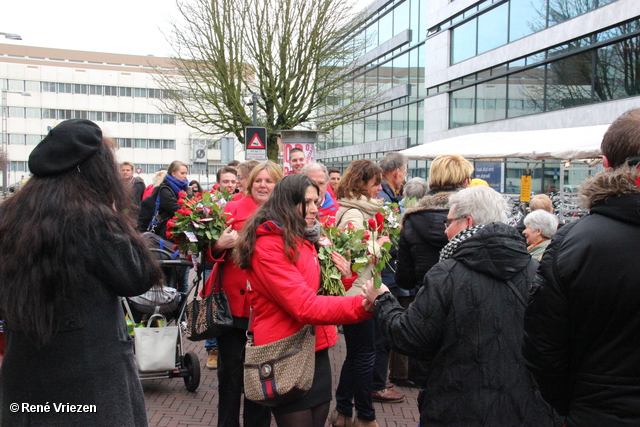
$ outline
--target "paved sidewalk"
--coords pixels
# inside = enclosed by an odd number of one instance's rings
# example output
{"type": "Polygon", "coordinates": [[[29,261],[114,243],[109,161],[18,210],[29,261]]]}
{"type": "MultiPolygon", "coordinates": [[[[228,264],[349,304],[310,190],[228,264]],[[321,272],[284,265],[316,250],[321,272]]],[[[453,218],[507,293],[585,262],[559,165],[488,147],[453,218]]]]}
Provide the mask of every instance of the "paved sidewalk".
{"type": "MultiPolygon", "coordinates": [[[[202,369],[202,376],[200,385],[197,391],[193,393],[187,391],[181,378],[154,380],[144,380],[143,385],[149,423],[152,426],[217,426],[217,376],[215,370],[210,370],[205,367],[206,355],[202,342],[195,342],[186,341],[185,351],[192,350],[198,355],[202,369]]],[[[417,406],[417,388],[395,387],[407,395],[406,401],[402,403],[390,404],[374,403],[376,410],[378,423],[382,427],[416,427],[420,418],[417,406]]],[[[333,383],[334,393],[338,381],[338,377],[346,351],[344,343],[344,338],[341,334],[339,341],[329,352],[332,365],[333,383]]],[[[336,406],[332,402],[331,411],[336,406]]],[[[271,426],[277,425],[273,419],[271,426]]]]}

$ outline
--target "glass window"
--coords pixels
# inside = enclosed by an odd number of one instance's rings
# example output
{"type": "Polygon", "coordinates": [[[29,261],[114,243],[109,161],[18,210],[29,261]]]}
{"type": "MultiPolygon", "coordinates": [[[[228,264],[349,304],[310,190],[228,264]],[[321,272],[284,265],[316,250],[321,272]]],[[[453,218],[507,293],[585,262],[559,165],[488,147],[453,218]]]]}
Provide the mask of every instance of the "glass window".
{"type": "Polygon", "coordinates": [[[25,108],[23,107],[8,107],[8,117],[15,118],[24,118],[25,116],[25,108]]]}
{"type": "Polygon", "coordinates": [[[148,148],[151,149],[161,149],[162,147],[162,140],[158,139],[149,139],[148,142],[148,148]]]}
{"type": "Polygon", "coordinates": [[[162,90],[160,89],[148,89],[148,97],[151,98],[162,98],[162,90]]]}
{"type": "Polygon", "coordinates": [[[509,41],[514,41],[538,31],[546,28],[546,0],[511,0],[510,5],[509,20],[510,24],[509,33],[509,41]]]}
{"type": "Polygon", "coordinates": [[[365,123],[364,124],[364,141],[367,142],[377,141],[377,116],[378,115],[374,114],[369,116],[364,119],[365,123]]]}
{"type": "Polygon", "coordinates": [[[352,127],[353,125],[353,141],[354,145],[359,144],[364,142],[364,120],[365,119],[361,118],[354,121],[352,127]]]}
{"type": "Polygon", "coordinates": [[[118,113],[116,112],[105,112],[104,115],[104,120],[106,121],[113,122],[117,122],[118,120],[118,113]]]}
{"type": "Polygon", "coordinates": [[[132,122],[132,113],[119,113],[119,122],[132,122]]]}
{"type": "Polygon", "coordinates": [[[594,94],[595,101],[601,101],[625,98],[631,96],[635,96],[640,94],[640,82],[636,77],[640,71],[640,64],[636,61],[630,61],[626,52],[636,51],[640,45],[640,37],[634,37],[634,38],[620,42],[614,45],[603,47],[597,50],[596,55],[596,65],[595,69],[594,94]]]}
{"type": "Polygon", "coordinates": [[[137,123],[146,123],[147,119],[147,114],[135,113],[134,116],[134,122],[137,123]]]}
{"type": "Polygon", "coordinates": [[[544,111],[544,94],[545,66],[535,68],[513,74],[508,77],[508,118],[532,114],[544,111]]]}
{"type": "Polygon", "coordinates": [[[88,85],[84,84],[74,84],[74,93],[77,94],[87,94],[88,92],[88,85]]]}
{"type": "Polygon", "coordinates": [[[457,63],[472,57],[476,55],[476,34],[477,20],[474,19],[451,30],[451,63],[457,63]]]}
{"type": "Polygon", "coordinates": [[[104,86],[104,95],[107,96],[117,96],[118,94],[118,87],[112,86],[104,86]]]}
{"type": "Polygon", "coordinates": [[[409,28],[410,17],[409,14],[409,6],[410,0],[406,0],[402,3],[393,9],[393,17],[394,21],[393,26],[393,34],[394,36],[409,28]]]}
{"type": "Polygon", "coordinates": [[[146,98],[147,96],[147,89],[145,88],[134,88],[133,92],[133,96],[135,97],[139,97],[146,98]]]}
{"type": "Polygon", "coordinates": [[[58,83],[57,86],[58,93],[72,93],[72,84],[64,83],[58,83]]]}
{"type": "Polygon", "coordinates": [[[8,144],[13,145],[25,145],[25,135],[21,134],[9,134],[8,137],[8,144]]]}
{"type": "Polygon", "coordinates": [[[504,77],[482,83],[477,85],[476,123],[481,123],[490,121],[506,119],[507,87],[507,79],[504,77]]]}
{"type": "Polygon", "coordinates": [[[56,84],[53,82],[42,82],[42,92],[50,92],[55,93],[56,91],[56,84]]]}
{"type": "Polygon", "coordinates": [[[27,107],[26,109],[25,107],[26,118],[30,118],[39,119],[41,118],[41,109],[39,108],[31,108],[27,107]]]}
{"type": "Polygon", "coordinates": [[[148,123],[162,123],[162,115],[160,114],[148,114],[148,123]]]}
{"type": "MultiPolygon", "coordinates": [[[[378,74],[378,92],[382,93],[392,88],[393,86],[392,80],[393,78],[393,61],[388,61],[377,68],[378,74]]],[[[371,86],[372,91],[374,86],[371,86]]],[[[369,75],[366,77],[369,78],[369,75]]],[[[369,83],[369,80],[366,81],[369,83]]]]}
{"type": "Polygon", "coordinates": [[[89,85],[88,90],[89,88],[89,94],[94,95],[103,95],[103,86],[99,85],[89,85]]]}
{"type": "Polygon", "coordinates": [[[175,140],[163,140],[163,144],[162,148],[171,150],[175,149],[175,140]]]}
{"type": "Polygon", "coordinates": [[[390,110],[378,114],[377,119],[377,126],[378,130],[377,139],[382,140],[391,138],[392,124],[392,113],[390,110]]]}
{"type": "Polygon", "coordinates": [[[407,52],[402,55],[393,59],[393,76],[392,85],[395,86],[409,83],[409,52],[407,52]]]}
{"type": "Polygon", "coordinates": [[[475,87],[470,87],[468,88],[456,91],[450,93],[450,128],[474,124],[475,120],[474,116],[475,108],[475,87]]]}
{"type": "Polygon", "coordinates": [[[378,45],[379,45],[387,41],[393,37],[393,13],[388,13],[382,17],[378,22],[378,45]]]}
{"type": "Polygon", "coordinates": [[[175,119],[174,115],[169,115],[163,114],[162,117],[162,123],[165,124],[175,124],[175,119]]]}
{"type": "Polygon", "coordinates": [[[477,52],[480,54],[506,44],[508,40],[508,2],[501,5],[483,14],[478,17],[478,45],[477,52]]]}
{"type": "Polygon", "coordinates": [[[133,139],[134,148],[141,148],[146,149],[147,147],[147,139],[142,139],[137,138],[133,139]]]}
{"type": "Polygon", "coordinates": [[[395,138],[396,137],[408,136],[408,122],[407,124],[408,116],[408,106],[393,109],[392,112],[391,137],[395,138]]]}
{"type": "Polygon", "coordinates": [[[33,92],[40,92],[41,90],[41,86],[40,82],[36,81],[25,81],[26,91],[33,92]]]}
{"type": "Polygon", "coordinates": [[[40,135],[26,135],[26,144],[29,145],[36,145],[44,138],[40,135]]]}
{"type": "Polygon", "coordinates": [[[9,80],[8,82],[9,90],[18,91],[24,91],[25,83],[23,80],[9,80]]]}
{"type": "MultiPolygon", "coordinates": [[[[420,10],[421,4],[420,0],[407,0],[411,2],[410,7],[410,15],[409,13],[410,28],[412,31],[412,45],[420,41],[426,36],[422,32],[420,27],[420,23],[426,21],[420,21],[420,10]]],[[[421,7],[426,8],[426,4],[421,7]]]]}
{"type": "Polygon", "coordinates": [[[132,139],[130,138],[118,138],[118,141],[119,147],[124,148],[132,148],[132,139]]]}
{"type": "Polygon", "coordinates": [[[103,119],[103,113],[99,111],[89,111],[89,119],[95,121],[102,121],[103,119]]]}
{"type": "Polygon", "coordinates": [[[131,97],[132,95],[132,88],[126,87],[120,87],[119,90],[119,96],[124,97],[131,97]]]}
{"type": "Polygon", "coordinates": [[[42,111],[42,118],[45,119],[55,119],[56,117],[56,111],[55,109],[51,109],[43,108],[42,111]]]}
{"type": "Polygon", "coordinates": [[[64,120],[71,119],[73,115],[73,114],[72,110],[63,110],[59,109],[58,111],[57,109],[57,119],[60,120],[64,120]]]}
{"type": "Polygon", "coordinates": [[[552,111],[572,107],[589,104],[591,100],[592,52],[588,52],[571,56],[558,61],[555,61],[547,65],[546,106],[546,111],[552,111]]]}
{"type": "Polygon", "coordinates": [[[76,110],[73,114],[73,117],[77,119],[88,119],[88,112],[86,111],[80,111],[76,110]]]}

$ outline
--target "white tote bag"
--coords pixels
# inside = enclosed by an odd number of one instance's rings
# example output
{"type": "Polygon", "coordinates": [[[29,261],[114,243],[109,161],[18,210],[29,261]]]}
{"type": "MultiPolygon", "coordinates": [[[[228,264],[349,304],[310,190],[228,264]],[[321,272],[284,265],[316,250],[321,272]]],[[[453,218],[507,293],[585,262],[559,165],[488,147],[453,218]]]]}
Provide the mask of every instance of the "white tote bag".
{"type": "Polygon", "coordinates": [[[163,325],[166,325],[166,320],[163,315],[155,314],[150,317],[147,322],[147,327],[138,328],[134,328],[135,354],[136,364],[140,372],[153,371],[173,370],[176,366],[176,358],[178,330],[179,326],[170,326],[150,327],[154,318],[159,318],[163,320],[163,325]]]}

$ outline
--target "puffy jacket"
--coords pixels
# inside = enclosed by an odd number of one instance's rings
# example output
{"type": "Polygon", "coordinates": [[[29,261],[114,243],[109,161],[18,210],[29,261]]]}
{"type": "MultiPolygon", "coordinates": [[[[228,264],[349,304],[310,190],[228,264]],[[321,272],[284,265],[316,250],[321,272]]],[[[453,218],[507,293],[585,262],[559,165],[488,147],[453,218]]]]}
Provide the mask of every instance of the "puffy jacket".
{"type": "Polygon", "coordinates": [[[448,242],[445,232],[444,222],[447,217],[449,209],[448,197],[454,192],[430,192],[414,206],[406,210],[403,219],[403,228],[400,236],[398,254],[398,263],[395,275],[396,284],[402,288],[410,290],[421,286],[425,275],[430,268],[438,262],[440,251],[448,242]]]}
{"type": "Polygon", "coordinates": [[[590,214],[577,222],[566,225],[556,233],[544,253],[531,299],[525,315],[525,335],[523,352],[530,370],[534,373],[543,395],[560,413],[567,415],[567,426],[640,426],[640,269],[637,258],[640,253],[640,196],[636,181],[640,173],[628,174],[621,171],[598,174],[580,190],[589,198],[590,214]]]}
{"type": "Polygon", "coordinates": [[[251,261],[251,269],[247,270],[247,278],[249,282],[251,304],[253,308],[252,328],[256,345],[263,345],[290,336],[306,324],[316,325],[316,351],[332,346],[337,341],[336,324],[356,323],[370,318],[371,314],[366,312],[362,306],[363,296],[346,297],[320,296],[316,294],[320,285],[320,267],[315,247],[306,240],[300,239],[297,246],[299,253],[298,259],[292,263],[285,254],[282,231],[273,221],[262,224],[257,230],[258,236],[251,261]]]}
{"type": "Polygon", "coordinates": [[[374,315],[377,325],[395,349],[414,358],[428,361],[429,369],[426,387],[419,400],[421,425],[426,426],[529,426],[536,427],[556,425],[551,407],[542,400],[531,374],[527,371],[521,352],[523,330],[524,306],[506,281],[510,281],[522,296],[526,296],[539,262],[531,259],[524,244],[514,228],[502,223],[492,223],[485,226],[459,245],[451,258],[438,263],[425,276],[424,283],[411,306],[405,311],[388,292],[376,299],[374,315]]]}

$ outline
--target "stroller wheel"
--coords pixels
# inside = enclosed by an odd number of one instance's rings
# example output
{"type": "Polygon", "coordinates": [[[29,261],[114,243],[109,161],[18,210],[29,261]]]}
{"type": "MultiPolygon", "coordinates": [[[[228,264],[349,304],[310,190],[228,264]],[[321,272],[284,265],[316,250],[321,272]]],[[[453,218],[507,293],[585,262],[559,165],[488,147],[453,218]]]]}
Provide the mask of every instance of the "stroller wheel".
{"type": "Polygon", "coordinates": [[[201,374],[199,361],[197,355],[192,351],[188,351],[184,356],[184,367],[188,372],[188,376],[183,378],[185,383],[186,389],[191,392],[195,392],[199,386],[201,374]]]}

